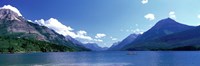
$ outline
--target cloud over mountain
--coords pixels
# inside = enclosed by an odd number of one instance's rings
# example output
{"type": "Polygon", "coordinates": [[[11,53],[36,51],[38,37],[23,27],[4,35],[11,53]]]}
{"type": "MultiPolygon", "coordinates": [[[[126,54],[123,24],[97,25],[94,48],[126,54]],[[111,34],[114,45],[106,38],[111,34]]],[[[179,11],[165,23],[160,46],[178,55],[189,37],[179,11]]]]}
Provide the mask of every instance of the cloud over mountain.
{"type": "Polygon", "coordinates": [[[66,36],[70,36],[74,38],[86,39],[87,40],[91,40],[93,39],[89,36],[87,36],[87,32],[82,30],[81,30],[77,32],[73,32],[74,29],[73,29],[69,26],[64,25],[56,19],[55,18],[51,18],[47,20],[42,19],[38,20],[35,20],[34,22],[42,26],[45,26],[49,28],[62,35],[66,36]]]}
{"type": "Polygon", "coordinates": [[[176,16],[174,11],[170,11],[172,12],[169,12],[169,17],[173,19],[176,19],[176,16]]]}
{"type": "Polygon", "coordinates": [[[144,16],[147,20],[151,21],[155,19],[155,15],[151,13],[149,13],[144,16]]]}
{"type": "MultiPolygon", "coordinates": [[[[41,26],[45,26],[49,28],[62,35],[67,36],[72,36],[70,37],[82,40],[89,42],[103,42],[103,40],[99,39],[106,36],[106,34],[100,33],[96,34],[95,38],[97,39],[95,39],[87,35],[87,32],[83,30],[80,30],[76,32],[72,31],[75,30],[69,26],[67,26],[61,23],[61,22],[54,18],[51,18],[47,20],[42,19],[38,20],[35,20],[34,23],[39,24],[41,26]]],[[[29,21],[31,21],[30,19],[29,21]]]]}
{"type": "Polygon", "coordinates": [[[117,40],[117,38],[111,37],[110,37],[112,41],[113,39],[113,41],[117,40]]]}
{"type": "Polygon", "coordinates": [[[94,40],[89,36],[87,36],[87,32],[82,30],[81,30],[77,32],[77,38],[89,40],[94,40]]]}
{"type": "Polygon", "coordinates": [[[106,36],[106,34],[101,33],[97,33],[99,34],[96,34],[95,38],[102,38],[106,36]]]}

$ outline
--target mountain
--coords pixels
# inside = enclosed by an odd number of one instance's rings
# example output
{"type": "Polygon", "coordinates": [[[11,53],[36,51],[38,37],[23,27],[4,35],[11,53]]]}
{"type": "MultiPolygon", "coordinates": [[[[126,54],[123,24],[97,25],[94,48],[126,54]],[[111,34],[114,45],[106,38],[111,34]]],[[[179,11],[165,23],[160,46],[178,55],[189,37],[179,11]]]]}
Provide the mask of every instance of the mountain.
{"type": "Polygon", "coordinates": [[[21,38],[41,41],[45,41],[51,43],[57,44],[58,45],[62,45],[72,48],[72,49],[77,51],[88,50],[87,48],[80,46],[78,46],[74,44],[69,40],[68,40],[63,36],[48,28],[44,26],[40,26],[37,24],[32,23],[27,21],[24,17],[20,16],[16,13],[13,11],[9,9],[0,9],[0,36],[4,36],[14,38],[21,38]]]}
{"type": "Polygon", "coordinates": [[[111,47],[110,46],[108,50],[111,51],[112,51],[112,49],[116,47],[118,44],[119,46],[120,41],[118,42],[113,43],[111,47]]]}
{"type": "Polygon", "coordinates": [[[155,26],[154,26],[150,29],[142,34],[141,36],[136,39],[136,41],[143,41],[156,38],[159,37],[171,34],[178,32],[179,32],[193,28],[195,27],[191,26],[190,26],[179,23],[174,20],[170,18],[165,18],[167,19],[164,19],[156,23],[155,26]]]}
{"type": "Polygon", "coordinates": [[[0,31],[1,30],[0,34],[3,35],[9,35],[15,33],[15,34],[18,33],[23,33],[27,34],[22,36],[25,37],[29,37],[27,36],[31,34],[33,35],[34,33],[35,38],[39,40],[45,40],[45,37],[35,30],[35,28],[28,24],[28,23],[23,17],[19,16],[14,12],[8,9],[0,9],[0,27],[1,25],[0,29],[1,27],[0,31]]]}
{"type": "Polygon", "coordinates": [[[185,31],[179,32],[172,34],[160,37],[146,42],[139,44],[138,44],[133,47],[128,49],[129,50],[200,50],[200,26],[193,28],[185,31]]]}
{"type": "Polygon", "coordinates": [[[66,38],[67,40],[72,42],[73,43],[78,46],[84,46],[82,45],[84,44],[79,41],[75,39],[70,36],[66,36],[66,38]]]}
{"type": "Polygon", "coordinates": [[[83,45],[85,46],[85,47],[92,50],[93,51],[100,51],[107,50],[107,48],[105,47],[101,47],[97,45],[99,44],[93,43],[88,43],[83,45]]]}
{"type": "Polygon", "coordinates": [[[81,43],[78,43],[78,41],[72,38],[67,37],[69,38],[67,38],[62,35],[61,35],[50,29],[44,26],[40,26],[37,24],[33,24],[35,23],[27,22],[31,25],[34,26],[37,31],[38,31],[47,38],[47,41],[50,42],[59,44],[72,47],[76,49],[81,51],[82,50],[88,50],[88,49],[81,45],[78,45],[81,43]]]}
{"type": "Polygon", "coordinates": [[[82,43],[79,41],[75,39],[70,36],[65,36],[67,40],[72,42],[74,45],[79,47],[86,48],[83,43],[82,43]]]}
{"type": "Polygon", "coordinates": [[[180,32],[190,29],[194,28],[194,26],[190,26],[179,23],[174,20],[170,18],[166,18],[166,19],[161,20],[155,24],[152,28],[145,32],[140,36],[136,39],[135,40],[135,41],[130,43],[130,45],[126,45],[126,46],[122,48],[124,49],[128,49],[134,47],[134,45],[136,45],[143,44],[143,43],[148,41],[151,40],[164,36],[179,32],[180,32]]]}
{"type": "Polygon", "coordinates": [[[140,37],[140,34],[132,34],[130,35],[120,42],[114,44],[107,50],[118,50],[123,49],[121,48],[129,44],[135,40],[139,35],[140,37]]]}

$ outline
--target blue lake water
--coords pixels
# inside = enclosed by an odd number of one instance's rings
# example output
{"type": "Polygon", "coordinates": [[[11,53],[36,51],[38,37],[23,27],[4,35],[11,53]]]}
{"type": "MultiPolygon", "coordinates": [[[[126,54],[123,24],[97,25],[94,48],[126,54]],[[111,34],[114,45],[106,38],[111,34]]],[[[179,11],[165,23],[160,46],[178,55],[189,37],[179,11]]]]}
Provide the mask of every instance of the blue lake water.
{"type": "Polygon", "coordinates": [[[136,54],[131,55],[127,54],[130,52],[126,51],[109,51],[105,52],[65,52],[39,53],[31,53],[13,54],[0,54],[0,66],[200,66],[200,51],[139,51],[133,52],[136,54]]]}

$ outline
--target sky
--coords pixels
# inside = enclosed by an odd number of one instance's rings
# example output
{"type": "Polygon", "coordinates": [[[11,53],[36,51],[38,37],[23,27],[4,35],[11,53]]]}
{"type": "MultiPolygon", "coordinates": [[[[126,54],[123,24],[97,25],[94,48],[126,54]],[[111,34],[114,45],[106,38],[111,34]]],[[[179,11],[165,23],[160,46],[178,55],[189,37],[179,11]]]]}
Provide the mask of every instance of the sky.
{"type": "Polygon", "coordinates": [[[200,24],[200,8],[198,8],[200,0],[0,0],[0,7],[11,5],[11,6],[16,8],[19,10],[23,17],[30,21],[37,23],[40,25],[46,26],[54,30],[60,34],[67,36],[71,36],[76,39],[84,43],[89,43],[93,42],[98,44],[99,46],[104,47],[108,47],[112,45],[114,43],[122,40],[132,33],[141,33],[146,31],[149,29],[160,20],[164,19],[169,17],[181,23],[189,25],[196,26],[200,24]]]}

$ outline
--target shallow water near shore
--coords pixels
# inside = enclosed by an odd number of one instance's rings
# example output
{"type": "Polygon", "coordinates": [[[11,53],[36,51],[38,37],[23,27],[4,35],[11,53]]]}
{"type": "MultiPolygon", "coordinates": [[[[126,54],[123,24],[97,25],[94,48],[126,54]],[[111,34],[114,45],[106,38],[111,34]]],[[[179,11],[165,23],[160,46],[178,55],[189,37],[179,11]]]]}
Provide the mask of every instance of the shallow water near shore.
{"type": "Polygon", "coordinates": [[[200,51],[136,51],[129,53],[131,52],[125,51],[106,51],[102,52],[59,52],[41,53],[27,53],[9,54],[0,54],[0,66],[196,66],[200,65],[199,60],[200,62],[200,51]]]}

